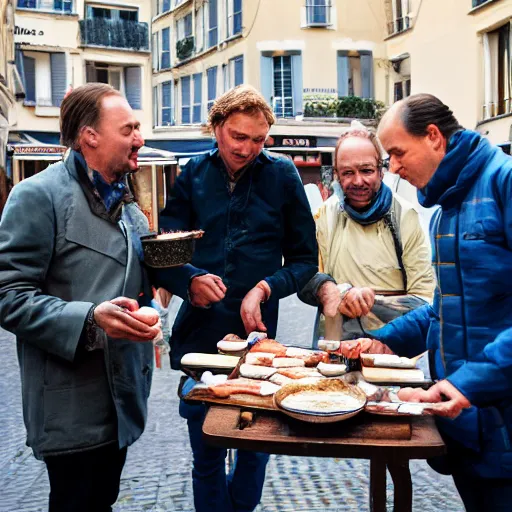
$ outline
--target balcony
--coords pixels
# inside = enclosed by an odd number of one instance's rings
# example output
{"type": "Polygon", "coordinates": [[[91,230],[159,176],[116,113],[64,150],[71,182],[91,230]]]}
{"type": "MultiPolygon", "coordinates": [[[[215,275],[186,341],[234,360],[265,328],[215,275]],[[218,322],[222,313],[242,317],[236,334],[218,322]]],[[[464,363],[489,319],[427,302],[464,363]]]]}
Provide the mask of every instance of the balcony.
{"type": "Polygon", "coordinates": [[[331,10],[332,8],[330,0],[306,0],[306,25],[309,27],[325,27],[331,25],[331,10]]]}
{"type": "Polygon", "coordinates": [[[398,17],[395,21],[388,23],[388,35],[391,35],[396,34],[402,32],[410,28],[410,18],[407,16],[399,18],[398,17]]]}
{"type": "Polygon", "coordinates": [[[103,18],[89,18],[91,19],[79,20],[82,46],[97,46],[122,49],[127,49],[135,51],[149,51],[149,37],[148,24],[139,22],[124,20],[111,20],[103,18]]]}
{"type": "Polygon", "coordinates": [[[194,36],[188,36],[176,42],[176,51],[177,59],[180,61],[190,58],[194,53],[194,36]]]}

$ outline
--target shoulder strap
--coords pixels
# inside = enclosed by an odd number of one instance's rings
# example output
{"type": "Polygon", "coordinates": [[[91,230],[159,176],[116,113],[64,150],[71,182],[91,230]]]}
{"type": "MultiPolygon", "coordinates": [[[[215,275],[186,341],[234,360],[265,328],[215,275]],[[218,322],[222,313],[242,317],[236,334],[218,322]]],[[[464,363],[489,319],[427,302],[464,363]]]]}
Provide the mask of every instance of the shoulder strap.
{"type": "Polygon", "coordinates": [[[407,274],[403,262],[403,249],[400,231],[400,225],[402,206],[394,197],[392,206],[383,218],[385,223],[390,230],[393,240],[398,262],[402,276],[403,284],[403,289],[407,294],[408,285],[407,274]]]}

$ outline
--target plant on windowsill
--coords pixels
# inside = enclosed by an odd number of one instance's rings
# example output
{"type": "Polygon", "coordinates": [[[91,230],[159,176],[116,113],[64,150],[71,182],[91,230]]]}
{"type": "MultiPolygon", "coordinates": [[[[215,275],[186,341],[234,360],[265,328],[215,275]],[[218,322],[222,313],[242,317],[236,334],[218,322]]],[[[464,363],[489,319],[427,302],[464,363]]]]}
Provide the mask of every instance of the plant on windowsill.
{"type": "Polygon", "coordinates": [[[176,54],[179,61],[184,60],[192,56],[194,51],[194,36],[189,36],[176,42],[176,54]]]}

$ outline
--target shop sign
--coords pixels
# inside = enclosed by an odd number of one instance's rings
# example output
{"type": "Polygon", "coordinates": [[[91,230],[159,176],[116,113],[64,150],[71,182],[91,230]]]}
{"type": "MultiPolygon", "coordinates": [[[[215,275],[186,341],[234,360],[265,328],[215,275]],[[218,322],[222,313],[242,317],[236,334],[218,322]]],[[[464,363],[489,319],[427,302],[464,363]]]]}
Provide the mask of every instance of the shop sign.
{"type": "Polygon", "coordinates": [[[65,152],[65,147],[61,146],[43,146],[21,145],[13,145],[12,148],[14,154],[62,154],[65,152]]]}
{"type": "Polygon", "coordinates": [[[313,148],[317,146],[317,141],[316,137],[300,137],[278,136],[272,136],[267,139],[266,146],[271,146],[297,148],[313,148]]]}

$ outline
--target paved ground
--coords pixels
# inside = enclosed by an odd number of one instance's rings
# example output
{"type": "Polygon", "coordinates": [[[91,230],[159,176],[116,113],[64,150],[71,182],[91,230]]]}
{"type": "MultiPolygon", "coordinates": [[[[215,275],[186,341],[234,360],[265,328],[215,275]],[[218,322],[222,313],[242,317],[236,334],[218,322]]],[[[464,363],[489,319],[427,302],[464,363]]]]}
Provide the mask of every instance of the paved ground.
{"type": "MultiPolygon", "coordinates": [[[[148,428],[139,441],[130,449],[122,480],[120,496],[115,508],[116,512],[169,511],[193,512],[190,471],[191,459],[185,423],[179,416],[176,391],[179,374],[170,370],[167,364],[164,369],[155,372],[150,402],[148,428]]],[[[268,468],[263,500],[257,512],[348,511],[367,511],[368,465],[367,461],[276,456],[272,456],[268,468]]],[[[47,510],[48,483],[44,464],[34,459],[29,449],[24,445],[25,435],[21,414],[20,389],[14,339],[10,334],[0,330],[0,343],[2,354],[0,380],[0,512],[35,512],[47,510]]],[[[414,489],[414,512],[463,512],[463,508],[450,478],[437,475],[423,461],[411,463],[414,489]]],[[[307,345],[310,339],[314,312],[290,299],[284,304],[282,317],[287,319],[280,324],[278,338],[288,342],[295,341],[307,345]]],[[[388,489],[388,497],[392,495],[391,484],[388,489]]]]}

